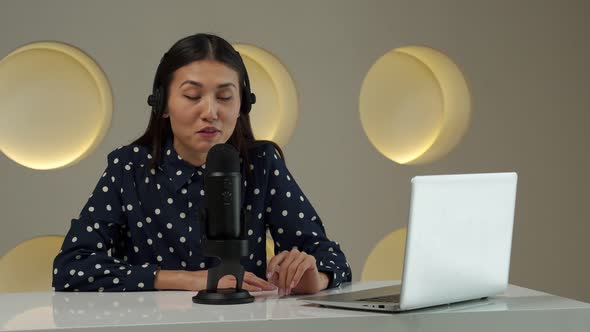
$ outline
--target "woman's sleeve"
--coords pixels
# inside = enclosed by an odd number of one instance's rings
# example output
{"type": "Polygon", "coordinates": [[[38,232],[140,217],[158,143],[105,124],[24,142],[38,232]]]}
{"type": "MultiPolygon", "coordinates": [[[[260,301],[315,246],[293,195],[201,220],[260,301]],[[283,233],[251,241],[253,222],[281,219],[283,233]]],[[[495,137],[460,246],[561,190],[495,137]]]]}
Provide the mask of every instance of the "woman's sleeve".
{"type": "Polygon", "coordinates": [[[125,207],[121,198],[123,179],[122,167],[124,163],[118,156],[120,149],[109,154],[107,167],[93,192],[78,218],[71,221],[71,225],[61,249],[55,259],[53,266],[53,286],[56,291],[126,291],[154,290],[154,279],[157,266],[152,264],[146,264],[139,266],[133,266],[111,256],[113,248],[120,239],[127,226],[125,207]]]}
{"type": "Polygon", "coordinates": [[[330,283],[328,288],[337,287],[343,282],[351,281],[351,271],[345,256],[338,243],[328,239],[321,220],[287,168],[283,160],[275,149],[271,147],[265,151],[267,184],[265,196],[265,209],[270,231],[275,243],[275,254],[284,250],[290,250],[294,247],[316,257],[318,271],[327,273],[330,277],[330,283]]]}

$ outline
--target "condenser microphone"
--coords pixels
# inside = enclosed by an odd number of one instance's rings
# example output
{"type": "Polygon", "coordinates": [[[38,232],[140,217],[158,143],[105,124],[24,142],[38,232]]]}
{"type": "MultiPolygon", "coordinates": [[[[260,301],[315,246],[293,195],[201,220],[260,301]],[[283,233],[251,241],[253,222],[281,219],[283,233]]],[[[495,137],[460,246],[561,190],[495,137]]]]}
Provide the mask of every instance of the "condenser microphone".
{"type": "Polygon", "coordinates": [[[205,206],[207,213],[207,238],[213,240],[225,240],[238,239],[242,232],[240,218],[241,208],[241,179],[239,157],[237,150],[231,144],[217,144],[211,148],[207,155],[206,164],[206,175],[204,180],[205,202],[205,206]]]}

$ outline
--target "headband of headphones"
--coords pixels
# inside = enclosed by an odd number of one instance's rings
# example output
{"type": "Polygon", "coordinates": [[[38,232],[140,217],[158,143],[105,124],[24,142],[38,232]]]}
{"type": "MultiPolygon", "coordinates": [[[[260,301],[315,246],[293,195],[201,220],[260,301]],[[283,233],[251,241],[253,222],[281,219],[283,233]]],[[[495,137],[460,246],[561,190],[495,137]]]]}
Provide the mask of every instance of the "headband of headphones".
{"type": "MultiPolygon", "coordinates": [[[[239,59],[239,63],[242,68],[244,75],[244,81],[242,85],[242,92],[240,112],[247,115],[251,111],[252,105],[256,103],[256,98],[255,94],[251,92],[249,77],[241,55],[236,51],[239,59]]],[[[166,98],[165,88],[159,84],[161,83],[154,80],[153,90],[152,93],[147,100],[148,105],[152,107],[152,113],[159,116],[164,113],[166,98]]],[[[168,53],[165,53],[161,60],[156,73],[156,78],[158,75],[162,64],[168,53]]]]}

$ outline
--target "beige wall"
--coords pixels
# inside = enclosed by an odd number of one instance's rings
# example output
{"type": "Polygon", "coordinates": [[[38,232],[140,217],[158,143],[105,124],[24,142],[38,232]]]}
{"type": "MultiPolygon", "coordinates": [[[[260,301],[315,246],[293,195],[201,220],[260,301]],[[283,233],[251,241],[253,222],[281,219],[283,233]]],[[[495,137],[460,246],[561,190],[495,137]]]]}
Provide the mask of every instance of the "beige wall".
{"type": "Polygon", "coordinates": [[[40,40],[55,40],[72,44],[89,53],[102,67],[112,83],[115,108],[112,125],[99,149],[78,164],[61,170],[35,171],[21,167],[2,155],[0,159],[0,197],[1,210],[0,255],[24,240],[40,234],[65,234],[71,219],[77,215],[106,165],[106,154],[115,147],[126,144],[143,132],[149,114],[145,101],[151,87],[154,70],[162,53],[178,38],[197,32],[214,32],[234,42],[250,43],[273,52],[290,70],[299,90],[300,116],[296,131],[285,149],[288,165],[324,220],[330,235],[344,245],[357,280],[364,262],[374,243],[406,222],[409,199],[409,181],[412,175],[514,170],[520,173],[510,282],[590,302],[590,266],[588,262],[590,225],[590,157],[588,151],[590,115],[590,84],[589,1],[483,1],[307,1],[196,1],[0,1],[0,58],[22,44],[40,40]],[[425,166],[399,166],[387,160],[370,145],[359,122],[358,101],[362,80],[373,62],[389,49],[410,44],[428,45],[444,52],[460,65],[469,82],[473,98],[473,118],[468,132],[456,149],[440,160],[425,166]]]}

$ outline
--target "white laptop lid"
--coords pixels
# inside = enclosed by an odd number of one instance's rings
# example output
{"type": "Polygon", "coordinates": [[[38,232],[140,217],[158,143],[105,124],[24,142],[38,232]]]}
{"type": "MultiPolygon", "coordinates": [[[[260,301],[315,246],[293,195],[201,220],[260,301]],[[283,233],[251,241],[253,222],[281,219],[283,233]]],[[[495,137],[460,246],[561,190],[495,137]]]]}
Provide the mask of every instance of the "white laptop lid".
{"type": "Polygon", "coordinates": [[[407,235],[400,309],[405,310],[455,302],[494,295],[502,292],[507,288],[508,280],[516,191],[517,173],[480,174],[427,176],[420,176],[412,178],[412,190],[410,214],[407,235]]]}

